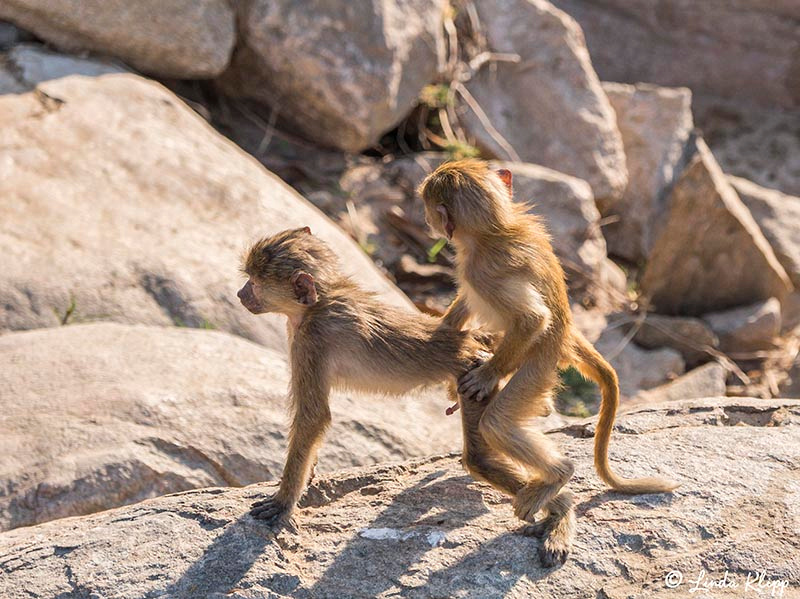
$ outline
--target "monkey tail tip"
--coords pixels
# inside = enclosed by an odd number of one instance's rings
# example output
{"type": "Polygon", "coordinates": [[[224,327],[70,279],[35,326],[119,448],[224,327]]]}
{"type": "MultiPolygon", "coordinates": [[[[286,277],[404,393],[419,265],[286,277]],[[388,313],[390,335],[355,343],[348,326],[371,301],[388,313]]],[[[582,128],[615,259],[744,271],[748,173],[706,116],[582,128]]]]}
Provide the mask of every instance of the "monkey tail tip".
{"type": "Polygon", "coordinates": [[[616,491],[629,494],[669,493],[678,488],[680,484],[671,480],[651,477],[636,479],[624,479],[617,476],[612,473],[601,473],[601,477],[610,487],[616,491]]]}

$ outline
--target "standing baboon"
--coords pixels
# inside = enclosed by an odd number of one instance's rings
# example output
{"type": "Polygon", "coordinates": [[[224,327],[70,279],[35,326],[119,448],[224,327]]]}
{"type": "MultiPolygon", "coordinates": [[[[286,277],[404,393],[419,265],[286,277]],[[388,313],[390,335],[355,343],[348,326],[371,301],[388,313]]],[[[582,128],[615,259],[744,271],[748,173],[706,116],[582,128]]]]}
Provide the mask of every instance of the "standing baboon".
{"type": "MultiPolygon", "coordinates": [[[[544,509],[548,517],[530,531],[546,535],[541,556],[545,564],[564,562],[575,531],[571,492],[561,489],[573,474],[573,464],[559,453],[545,436],[524,426],[530,417],[546,414],[551,408],[551,393],[557,382],[557,368],[575,365],[582,374],[601,385],[602,401],[595,437],[595,466],[601,478],[614,489],[629,493],[667,492],[676,488],[676,483],[656,478],[625,480],[611,471],[608,461],[608,445],[619,400],[618,380],[615,371],[572,324],[564,274],[541,221],[529,213],[526,205],[513,203],[512,176],[509,170],[492,171],[484,161],[468,160],[443,164],[427,177],[420,186],[428,224],[438,234],[446,235],[456,248],[456,273],[459,293],[442,320],[447,327],[461,328],[474,313],[490,331],[503,334],[493,357],[463,376],[459,382],[463,410],[469,403],[466,398],[482,401],[493,395],[500,381],[511,374],[510,379],[478,416],[479,446],[466,452],[465,463],[470,472],[513,497],[515,515],[532,523],[537,512],[544,509]]],[[[482,409],[470,406],[470,412],[482,409]]]]}

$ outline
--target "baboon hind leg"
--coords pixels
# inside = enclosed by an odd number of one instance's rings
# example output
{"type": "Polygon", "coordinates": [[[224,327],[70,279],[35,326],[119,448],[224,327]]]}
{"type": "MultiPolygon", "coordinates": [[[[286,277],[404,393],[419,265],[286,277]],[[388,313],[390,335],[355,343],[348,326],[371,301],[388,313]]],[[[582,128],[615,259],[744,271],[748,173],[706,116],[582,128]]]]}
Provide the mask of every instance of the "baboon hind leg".
{"type": "MultiPolygon", "coordinates": [[[[544,484],[539,480],[530,480],[524,470],[492,448],[486,441],[480,431],[480,421],[491,401],[481,402],[461,400],[462,423],[464,436],[464,466],[475,478],[485,481],[502,492],[514,497],[515,513],[519,503],[527,519],[531,523],[541,501],[546,501],[543,508],[547,515],[542,520],[523,529],[523,534],[542,538],[542,545],[539,551],[541,562],[547,568],[563,563],[570,552],[575,532],[575,519],[572,494],[569,490],[558,491],[564,483],[544,484]]],[[[458,397],[453,387],[450,397],[458,397]]],[[[567,471],[571,474],[571,464],[567,471]]]]}
{"type": "Polygon", "coordinates": [[[464,467],[473,477],[489,484],[498,490],[512,497],[516,495],[519,490],[524,487],[527,481],[524,471],[495,451],[486,443],[479,431],[479,424],[482,416],[490,400],[482,402],[459,398],[455,386],[451,385],[448,389],[451,398],[460,402],[464,445],[462,457],[464,467]]]}
{"type": "Polygon", "coordinates": [[[515,514],[522,520],[534,523],[536,513],[544,508],[555,498],[574,472],[573,463],[558,452],[552,442],[542,433],[528,427],[526,423],[550,401],[550,394],[556,382],[556,364],[538,360],[528,360],[517,372],[503,389],[488,403],[479,423],[479,432],[487,444],[495,451],[508,458],[529,472],[528,481],[515,495],[513,502],[515,514]]]}

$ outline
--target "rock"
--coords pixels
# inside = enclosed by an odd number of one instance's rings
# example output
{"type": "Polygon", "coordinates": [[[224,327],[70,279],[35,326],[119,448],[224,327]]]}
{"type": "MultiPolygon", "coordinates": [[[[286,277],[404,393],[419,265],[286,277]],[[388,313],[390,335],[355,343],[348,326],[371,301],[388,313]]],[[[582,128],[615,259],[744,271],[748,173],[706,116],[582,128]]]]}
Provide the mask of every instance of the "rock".
{"type": "Polygon", "coordinates": [[[648,349],[656,349],[662,347],[670,347],[680,352],[689,368],[707,360],[711,357],[706,348],[716,349],[719,345],[719,340],[709,326],[702,319],[687,317],[675,317],[649,313],[632,339],[642,347],[648,349]]]}
{"type": "MultiPolygon", "coordinates": [[[[182,328],[96,323],[0,335],[0,454],[4,455],[0,469],[0,530],[93,512],[180,490],[219,485],[239,486],[280,477],[288,434],[287,392],[290,372],[284,355],[225,333],[182,328]]],[[[452,451],[460,447],[460,419],[443,416],[447,401],[443,388],[400,399],[333,393],[331,404],[334,422],[321,450],[318,471],[397,460],[439,451],[452,451]]]]}
{"type": "Polygon", "coordinates": [[[241,307],[235,294],[243,279],[238,271],[242,252],[254,238],[288,228],[307,225],[335,249],[346,271],[394,305],[410,307],[410,303],[375,267],[359,248],[315,208],[250,157],[214,131],[205,121],[160,85],[127,73],[96,77],[66,77],[41,83],[32,94],[0,96],[0,153],[4,158],[0,166],[0,251],[5,258],[0,277],[0,331],[54,326],[64,322],[100,320],[163,325],[168,324],[224,329],[274,348],[285,348],[285,319],[276,315],[255,317],[241,307]]]}
{"type": "Polygon", "coordinates": [[[783,297],[793,288],[786,273],[751,215],[723,174],[703,139],[697,139],[695,152],[669,196],[665,221],[651,252],[641,280],[641,290],[658,312],[669,314],[698,315],[772,297],[783,297]]]}
{"type": "Polygon", "coordinates": [[[654,350],[644,350],[625,338],[619,327],[612,323],[594,343],[595,347],[610,363],[617,373],[620,384],[620,393],[622,400],[634,397],[639,391],[658,386],[667,381],[675,378],[684,372],[685,365],[680,353],[670,348],[662,348],[654,350]]]}
{"type": "Polygon", "coordinates": [[[109,0],[101,2],[75,2],[68,0],[5,0],[0,6],[0,17],[31,31],[41,38],[63,50],[74,52],[88,50],[117,57],[139,70],[158,76],[192,79],[213,77],[225,70],[235,41],[235,17],[230,4],[224,0],[173,0],[169,2],[147,0],[130,3],[123,0],[109,0]]]}
{"type": "Polygon", "coordinates": [[[710,110],[711,116],[697,116],[704,132],[708,131],[708,143],[725,173],[745,178],[761,186],[782,191],[793,196],[800,196],[800,111],[772,111],[748,109],[734,110],[727,104],[716,110],[710,110]]]}
{"type": "Polygon", "coordinates": [[[779,391],[781,397],[796,398],[800,398],[800,358],[796,358],[795,362],[789,370],[787,377],[780,386],[779,391]]]}
{"type": "Polygon", "coordinates": [[[509,154],[489,133],[474,111],[466,111],[462,118],[466,128],[486,152],[501,159],[536,163],[585,180],[590,184],[597,200],[601,202],[621,196],[627,181],[624,149],[614,113],[592,67],[580,29],[572,19],[543,0],[484,0],[475,6],[489,46],[492,52],[516,54],[520,57],[519,63],[501,62],[487,64],[465,85],[485,113],[491,123],[518,155],[509,154]]]}
{"type": "Polygon", "coordinates": [[[410,0],[381,2],[377,0],[359,4],[254,0],[241,7],[239,21],[239,43],[230,67],[220,81],[227,93],[264,102],[279,112],[280,118],[309,139],[327,146],[356,153],[377,143],[381,135],[395,125],[411,110],[422,88],[433,81],[437,72],[437,48],[442,46],[442,18],[444,7],[443,1],[410,0]]]}
{"type": "Polygon", "coordinates": [[[602,229],[611,253],[635,263],[645,259],[655,240],[657,223],[662,223],[667,194],[684,165],[684,153],[693,125],[691,106],[691,92],[685,88],[671,89],[644,84],[630,85],[604,82],[603,87],[616,113],[626,153],[629,181],[622,198],[601,207],[604,216],[620,218],[618,222],[610,222],[602,229]]]}
{"type": "Polygon", "coordinates": [[[796,290],[788,296],[781,306],[782,310],[782,331],[786,332],[791,331],[800,325],[800,291],[796,290]]]}
{"type": "Polygon", "coordinates": [[[572,303],[571,308],[574,326],[592,343],[596,342],[608,325],[607,319],[603,311],[597,308],[587,309],[580,304],[572,303]]]}
{"type": "Polygon", "coordinates": [[[31,44],[22,44],[12,48],[2,58],[0,65],[0,94],[24,92],[34,90],[37,84],[41,82],[73,75],[92,77],[115,73],[127,72],[121,65],[71,56],[49,51],[39,45],[31,44]]]}
{"type": "Polygon", "coordinates": [[[800,64],[800,5],[793,0],[766,2],[759,0],[739,0],[735,2],[715,3],[672,0],[633,2],[626,0],[554,0],[554,4],[574,17],[583,29],[594,66],[602,79],[629,83],[649,82],[667,86],[686,86],[698,94],[736,99],[739,103],[788,108],[800,108],[800,88],[797,83],[800,64]]]}
{"type": "Polygon", "coordinates": [[[495,599],[506,597],[685,597],[703,571],[708,580],[734,579],[743,590],[748,574],[764,569],[764,581],[788,598],[800,582],[796,513],[800,462],[796,449],[800,441],[800,401],[717,398],[641,408],[622,416],[611,444],[611,463],[623,476],[662,475],[678,479],[683,485],[671,495],[626,496],[607,491],[592,469],[591,425],[574,425],[550,436],[576,461],[577,471],[569,486],[575,491],[578,508],[577,543],[564,567],[543,570],[536,555],[540,541],[517,533],[519,526],[507,498],[466,476],[455,457],[436,457],[395,466],[381,466],[348,471],[315,481],[297,514],[298,534],[274,533],[247,514],[251,502],[276,488],[270,483],[238,489],[213,488],[185,492],[94,515],[0,533],[0,592],[9,599],[66,596],[123,597],[296,598],[475,597],[495,599]],[[677,591],[668,590],[664,579],[675,570],[683,577],[677,591]]]}
{"type": "Polygon", "coordinates": [[[790,196],[775,190],[762,187],[745,179],[729,176],[729,180],[743,202],[747,207],[774,251],[777,258],[786,271],[796,288],[800,288],[800,197],[790,196]]]}
{"type": "Polygon", "coordinates": [[[12,47],[17,44],[26,41],[30,41],[32,37],[29,33],[16,27],[11,23],[0,21],[0,50],[5,50],[12,47]]]}
{"type": "Polygon", "coordinates": [[[666,384],[647,390],[639,392],[631,402],[635,404],[644,403],[656,403],[711,397],[723,397],[726,392],[726,382],[727,370],[717,362],[710,362],[692,370],[666,384]]]}
{"type": "Polygon", "coordinates": [[[744,352],[775,347],[773,341],[779,335],[781,328],[781,304],[775,297],[770,299],[750,305],[719,312],[706,314],[703,318],[720,338],[720,347],[727,352],[744,352]]]}
{"type": "MultiPolygon", "coordinates": [[[[0,94],[20,93],[26,90],[25,86],[19,81],[15,73],[8,69],[0,62],[0,94]]],[[[0,55],[0,59],[2,59],[2,55],[0,55]]]]}

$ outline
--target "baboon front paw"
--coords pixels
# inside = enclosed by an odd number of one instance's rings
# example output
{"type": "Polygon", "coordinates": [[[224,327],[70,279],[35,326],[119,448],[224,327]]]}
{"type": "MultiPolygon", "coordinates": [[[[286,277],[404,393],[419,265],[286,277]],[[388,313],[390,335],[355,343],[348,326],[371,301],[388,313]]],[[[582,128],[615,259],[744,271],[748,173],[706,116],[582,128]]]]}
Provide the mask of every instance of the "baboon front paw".
{"type": "Polygon", "coordinates": [[[498,385],[500,377],[488,363],[486,363],[471,370],[463,375],[459,380],[458,392],[465,398],[480,401],[487,399],[492,396],[498,385]]]}
{"type": "Polygon", "coordinates": [[[250,514],[254,519],[262,520],[270,524],[281,522],[290,520],[289,519],[291,509],[283,502],[277,499],[274,495],[263,500],[255,502],[251,507],[250,514]]]}

